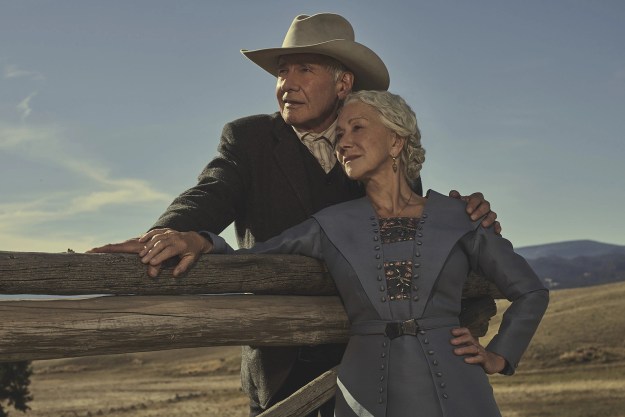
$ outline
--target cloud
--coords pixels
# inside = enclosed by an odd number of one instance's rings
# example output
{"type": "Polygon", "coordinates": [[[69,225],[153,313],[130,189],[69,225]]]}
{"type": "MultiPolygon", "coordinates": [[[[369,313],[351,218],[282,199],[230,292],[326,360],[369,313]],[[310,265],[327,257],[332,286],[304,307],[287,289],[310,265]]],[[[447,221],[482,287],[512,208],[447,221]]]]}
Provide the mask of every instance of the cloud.
{"type": "Polygon", "coordinates": [[[21,116],[21,120],[23,121],[27,119],[31,113],[32,111],[30,104],[31,99],[37,95],[38,94],[37,92],[33,92],[27,97],[23,100],[17,105],[17,109],[21,116]]]}
{"type": "MultiPolygon", "coordinates": [[[[93,217],[93,222],[97,223],[102,210],[111,207],[124,209],[130,207],[154,207],[154,203],[167,203],[171,201],[171,196],[156,189],[145,180],[134,178],[114,177],[102,163],[88,156],[78,154],[76,150],[64,146],[66,141],[65,130],[57,127],[36,127],[7,125],[0,122],[0,150],[5,150],[31,161],[44,161],[43,165],[58,168],[74,184],[78,182],[82,186],[63,186],[63,180],[56,181],[59,185],[38,195],[34,200],[7,202],[5,197],[0,204],[0,246],[11,245],[12,250],[18,250],[6,236],[26,236],[26,232],[43,224],[53,228],[55,222],[70,220],[79,215],[93,217]]],[[[32,239],[24,237],[23,243],[32,243],[32,239]]],[[[78,239],[91,242],[99,239],[78,239]]],[[[80,230],[75,230],[74,234],[80,235],[80,230]]],[[[38,246],[29,250],[37,250],[38,246]]],[[[67,237],[67,241],[74,239],[67,237]]]]}
{"type": "Polygon", "coordinates": [[[15,125],[3,124],[0,120],[0,150],[4,150],[17,149],[32,142],[48,142],[57,137],[59,133],[57,129],[52,127],[30,127],[21,125],[17,126],[15,125]]]}
{"type": "Polygon", "coordinates": [[[46,78],[42,74],[36,71],[26,70],[21,69],[15,65],[5,65],[3,75],[4,79],[27,78],[32,80],[41,81],[46,78]]]}

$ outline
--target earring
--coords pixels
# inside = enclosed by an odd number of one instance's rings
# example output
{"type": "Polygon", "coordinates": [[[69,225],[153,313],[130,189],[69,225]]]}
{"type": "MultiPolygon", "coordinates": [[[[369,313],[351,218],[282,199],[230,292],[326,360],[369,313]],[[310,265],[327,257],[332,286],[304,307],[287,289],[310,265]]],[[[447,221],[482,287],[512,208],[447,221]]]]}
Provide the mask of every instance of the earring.
{"type": "Polygon", "coordinates": [[[398,167],[396,161],[396,157],[394,156],[392,156],[393,164],[392,163],[392,168],[395,174],[397,171],[398,167]]]}

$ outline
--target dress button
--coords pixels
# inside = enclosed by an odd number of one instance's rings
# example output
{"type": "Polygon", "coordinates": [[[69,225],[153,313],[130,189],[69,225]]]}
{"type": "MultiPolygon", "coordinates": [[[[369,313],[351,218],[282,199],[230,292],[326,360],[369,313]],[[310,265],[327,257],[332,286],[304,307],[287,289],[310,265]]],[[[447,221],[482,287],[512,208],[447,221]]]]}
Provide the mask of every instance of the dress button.
{"type": "Polygon", "coordinates": [[[419,334],[424,335],[426,334],[425,330],[419,330],[419,334]]]}
{"type": "Polygon", "coordinates": [[[378,264],[377,267],[378,270],[381,270],[382,268],[382,264],[378,264]]]}
{"type": "Polygon", "coordinates": [[[438,377],[442,377],[442,373],[440,372],[436,372],[436,376],[438,377]]]}
{"type": "Polygon", "coordinates": [[[380,291],[384,291],[385,289],[386,288],[382,285],[379,287],[380,291]]]}
{"type": "Polygon", "coordinates": [[[414,264],[415,269],[416,268],[420,267],[420,262],[419,264],[418,262],[414,264]]]}
{"type": "Polygon", "coordinates": [[[377,226],[377,223],[376,222],[372,222],[371,225],[371,226],[375,226],[373,227],[377,226]]]}
{"type": "Polygon", "coordinates": [[[379,275],[378,274],[377,279],[378,281],[382,281],[382,277],[379,275]]]}
{"type": "Polygon", "coordinates": [[[380,381],[383,381],[384,380],[384,376],[380,376],[380,381]]]}
{"type": "Polygon", "coordinates": [[[379,239],[377,235],[375,236],[374,236],[373,240],[376,241],[380,240],[379,239]]]}
{"type": "Polygon", "coordinates": [[[387,343],[385,340],[382,345],[383,347],[387,347],[387,343]]]}
{"type": "Polygon", "coordinates": [[[444,399],[448,399],[449,398],[448,395],[449,394],[443,393],[442,396],[444,399]]]}
{"type": "Polygon", "coordinates": [[[418,251],[416,251],[415,254],[416,257],[420,257],[420,252],[418,251]]]}
{"type": "Polygon", "coordinates": [[[417,233],[417,237],[423,237],[423,233],[419,232],[417,233]]]}
{"type": "Polygon", "coordinates": [[[436,353],[432,350],[429,350],[427,353],[430,355],[434,355],[436,353]]]}
{"type": "Polygon", "coordinates": [[[417,241],[416,244],[420,246],[421,244],[422,246],[422,242],[421,241],[417,241]]]}
{"type": "Polygon", "coordinates": [[[381,396],[378,401],[379,404],[382,404],[383,403],[383,399],[381,396]]]}
{"type": "Polygon", "coordinates": [[[441,382],[440,385],[441,388],[445,388],[446,387],[446,383],[445,382],[441,382]]]}
{"type": "Polygon", "coordinates": [[[420,220],[419,222],[420,224],[424,224],[425,222],[425,220],[420,220]]]}
{"type": "Polygon", "coordinates": [[[370,216],[370,220],[374,220],[377,218],[374,216],[370,216]]]}
{"type": "Polygon", "coordinates": [[[425,213],[423,213],[421,217],[423,218],[427,218],[429,216],[425,213]]]}
{"type": "Polygon", "coordinates": [[[418,291],[419,287],[415,285],[414,287],[413,285],[413,289],[416,291],[418,291]]]}
{"type": "Polygon", "coordinates": [[[435,366],[438,366],[438,362],[439,361],[435,360],[431,363],[435,366]]]}
{"type": "Polygon", "coordinates": [[[382,352],[381,355],[382,358],[385,358],[386,356],[385,352],[382,352]]]}
{"type": "Polygon", "coordinates": [[[419,296],[414,296],[413,299],[414,302],[419,301],[419,296]]]}
{"type": "Polygon", "coordinates": [[[376,259],[380,259],[380,255],[378,252],[375,256],[376,259]]]}
{"type": "Polygon", "coordinates": [[[424,340],[424,344],[429,344],[429,341],[426,337],[424,340]]]}
{"type": "Polygon", "coordinates": [[[386,297],[384,296],[381,297],[381,302],[385,302],[386,301],[386,297]]]}
{"type": "Polygon", "coordinates": [[[378,245],[377,245],[373,248],[377,251],[381,250],[380,249],[380,246],[378,245]]]}
{"type": "Polygon", "coordinates": [[[418,279],[419,278],[419,274],[417,273],[413,275],[413,279],[418,279]]]}
{"type": "Polygon", "coordinates": [[[380,370],[384,370],[385,369],[385,365],[383,362],[380,367],[380,370]]]}

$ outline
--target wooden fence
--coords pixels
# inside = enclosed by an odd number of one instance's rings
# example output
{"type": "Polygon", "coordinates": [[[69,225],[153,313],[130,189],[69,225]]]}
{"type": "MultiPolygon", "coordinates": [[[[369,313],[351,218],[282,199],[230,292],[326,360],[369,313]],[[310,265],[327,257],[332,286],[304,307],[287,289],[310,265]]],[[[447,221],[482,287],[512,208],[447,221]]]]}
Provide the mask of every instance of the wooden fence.
{"type": "MultiPolygon", "coordinates": [[[[104,254],[0,252],[0,294],[84,295],[105,295],[91,298],[36,301],[0,301],[0,362],[46,359],[197,347],[252,344],[261,346],[304,345],[344,342],[348,339],[348,322],[333,282],[323,264],[311,258],[293,255],[204,255],[184,277],[174,279],[166,267],[157,279],[149,277],[135,255],[104,254]]],[[[476,336],[486,333],[489,319],[496,313],[494,298],[501,297],[495,287],[482,278],[472,276],[465,287],[461,322],[470,327],[476,336]]],[[[263,414],[267,416],[302,415],[309,408],[331,396],[334,389],[335,374],[331,371],[309,385],[299,394],[263,414]]]]}

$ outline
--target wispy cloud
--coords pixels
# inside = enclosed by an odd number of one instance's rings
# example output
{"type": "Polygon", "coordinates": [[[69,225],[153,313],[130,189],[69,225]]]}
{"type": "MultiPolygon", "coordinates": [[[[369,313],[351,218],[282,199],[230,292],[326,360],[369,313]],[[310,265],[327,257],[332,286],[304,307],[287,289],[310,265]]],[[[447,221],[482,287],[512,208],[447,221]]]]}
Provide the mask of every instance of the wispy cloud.
{"type": "Polygon", "coordinates": [[[31,99],[37,95],[38,94],[37,92],[33,92],[27,97],[23,100],[17,105],[17,109],[20,114],[20,117],[22,121],[26,120],[30,115],[32,111],[30,104],[31,99]]]}
{"type": "Polygon", "coordinates": [[[7,125],[0,122],[0,150],[7,151],[33,161],[44,161],[46,165],[61,168],[66,171],[67,178],[78,179],[86,185],[78,189],[69,187],[64,189],[60,186],[42,193],[36,198],[28,201],[0,203],[0,246],[6,245],[6,236],[20,235],[20,230],[32,229],[33,225],[51,224],[80,215],[93,215],[93,222],[98,223],[98,213],[109,207],[123,208],[123,207],[160,204],[171,201],[171,196],[157,190],[145,180],[134,178],[121,178],[112,176],[109,169],[103,166],[101,162],[84,155],[73,154],[64,147],[64,129],[52,127],[35,127],[7,125]]]}
{"type": "Polygon", "coordinates": [[[41,81],[45,79],[44,75],[37,71],[27,70],[22,69],[15,65],[4,65],[3,77],[6,79],[27,78],[32,80],[41,81]]]}
{"type": "Polygon", "coordinates": [[[16,149],[29,143],[36,142],[44,142],[54,140],[58,134],[58,130],[53,127],[30,127],[19,125],[3,124],[0,120],[0,150],[5,150],[16,149]]]}

